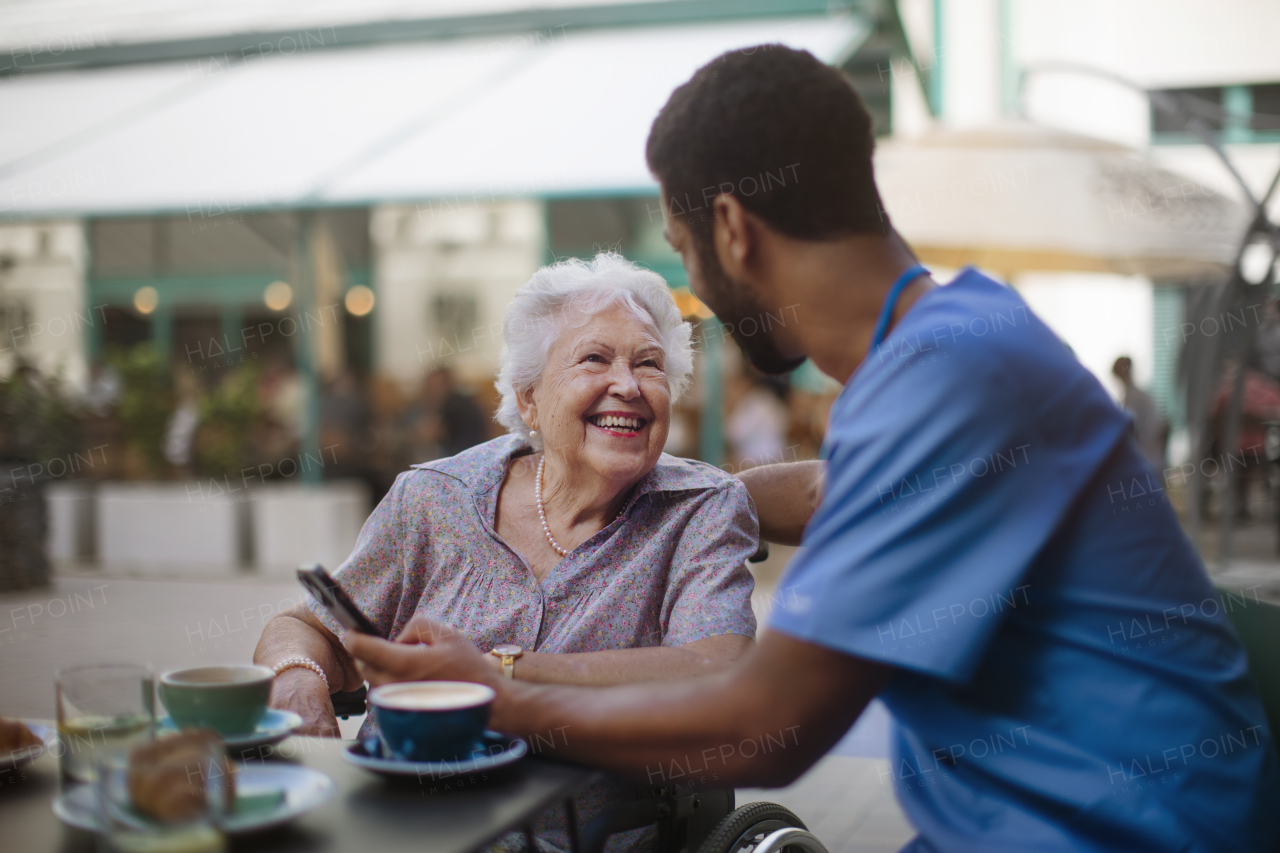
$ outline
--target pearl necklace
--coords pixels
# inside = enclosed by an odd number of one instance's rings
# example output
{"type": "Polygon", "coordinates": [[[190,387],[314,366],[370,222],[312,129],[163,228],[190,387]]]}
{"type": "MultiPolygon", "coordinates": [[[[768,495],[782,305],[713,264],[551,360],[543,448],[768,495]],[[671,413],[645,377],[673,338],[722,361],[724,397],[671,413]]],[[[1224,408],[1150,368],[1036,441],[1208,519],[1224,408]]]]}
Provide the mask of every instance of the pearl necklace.
{"type": "MultiPolygon", "coordinates": [[[[567,557],[570,551],[561,547],[550,532],[541,495],[541,487],[544,465],[546,457],[544,453],[539,462],[535,484],[535,494],[536,504],[542,527],[549,543],[555,551],[563,557],[567,557]]],[[[614,520],[615,521],[622,516],[628,506],[624,505],[614,520]]]]}
{"type": "Polygon", "coordinates": [[[541,485],[545,460],[545,453],[539,462],[535,484],[535,495],[537,508],[543,530],[550,545],[563,557],[567,557],[570,552],[559,545],[550,532],[546,518],[541,495],[541,485]]]}

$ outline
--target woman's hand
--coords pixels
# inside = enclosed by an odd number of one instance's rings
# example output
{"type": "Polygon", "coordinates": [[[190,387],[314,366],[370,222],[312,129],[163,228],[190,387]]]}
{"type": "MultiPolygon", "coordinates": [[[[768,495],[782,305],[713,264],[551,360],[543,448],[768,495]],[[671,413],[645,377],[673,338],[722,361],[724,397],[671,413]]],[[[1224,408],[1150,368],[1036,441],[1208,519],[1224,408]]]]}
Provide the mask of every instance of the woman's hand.
{"type": "Polygon", "coordinates": [[[305,668],[295,667],[282,672],[273,679],[270,707],[291,711],[302,717],[303,723],[297,734],[337,738],[341,736],[327,685],[315,672],[305,668]]]}
{"type": "Polygon", "coordinates": [[[471,681],[495,686],[498,677],[485,657],[468,638],[449,626],[416,615],[393,642],[351,632],[346,633],[344,644],[356,661],[361,675],[374,687],[387,683],[407,681],[436,680],[471,681]]]}

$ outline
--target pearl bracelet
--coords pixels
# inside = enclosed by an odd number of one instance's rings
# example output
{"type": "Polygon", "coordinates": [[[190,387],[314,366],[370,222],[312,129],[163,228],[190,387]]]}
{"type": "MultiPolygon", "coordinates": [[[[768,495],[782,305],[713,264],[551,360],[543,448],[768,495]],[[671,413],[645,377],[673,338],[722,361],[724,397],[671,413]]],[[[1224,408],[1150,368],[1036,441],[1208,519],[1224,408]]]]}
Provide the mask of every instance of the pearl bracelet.
{"type": "Polygon", "coordinates": [[[327,677],[323,669],[314,661],[308,658],[300,657],[292,657],[284,660],[272,667],[277,676],[290,668],[306,668],[316,673],[322,679],[327,689],[329,685],[327,677]]]}

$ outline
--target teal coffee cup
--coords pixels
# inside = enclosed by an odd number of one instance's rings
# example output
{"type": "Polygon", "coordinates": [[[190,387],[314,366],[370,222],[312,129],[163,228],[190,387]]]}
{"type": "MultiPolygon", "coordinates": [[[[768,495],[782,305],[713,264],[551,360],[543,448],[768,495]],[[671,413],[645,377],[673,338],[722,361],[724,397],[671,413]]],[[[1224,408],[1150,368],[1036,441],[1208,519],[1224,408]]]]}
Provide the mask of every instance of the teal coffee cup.
{"type": "Polygon", "coordinates": [[[252,733],[267,711],[274,672],[266,667],[254,665],[221,665],[189,668],[167,672],[161,676],[159,686],[160,698],[177,728],[199,727],[213,729],[225,737],[252,733]]]}

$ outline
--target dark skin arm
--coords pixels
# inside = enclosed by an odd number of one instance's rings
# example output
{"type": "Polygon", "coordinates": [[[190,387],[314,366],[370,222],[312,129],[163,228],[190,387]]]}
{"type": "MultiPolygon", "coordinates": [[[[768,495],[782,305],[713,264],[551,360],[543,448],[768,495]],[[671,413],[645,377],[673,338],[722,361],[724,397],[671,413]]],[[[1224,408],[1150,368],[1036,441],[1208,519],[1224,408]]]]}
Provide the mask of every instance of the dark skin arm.
{"type": "Polygon", "coordinates": [[[780,463],[756,467],[740,472],[737,476],[745,484],[758,512],[761,539],[787,545],[799,545],[805,527],[821,500],[825,478],[825,463],[818,460],[790,463],[780,463]]]}
{"type": "MultiPolygon", "coordinates": [[[[606,686],[663,680],[722,671],[744,655],[755,644],[751,638],[741,634],[727,634],[705,638],[677,647],[648,647],[565,654],[526,652],[515,662],[516,679],[527,682],[606,686]]],[[[487,654],[487,659],[495,672],[500,671],[500,658],[487,654]]]]}
{"type": "Polygon", "coordinates": [[[735,667],[718,675],[644,685],[598,689],[528,684],[496,677],[471,642],[446,626],[415,619],[395,643],[349,634],[345,642],[371,684],[432,679],[476,681],[490,685],[497,693],[490,725],[499,730],[555,743],[555,757],[579,761],[656,784],[665,778],[675,760],[683,773],[715,775],[717,785],[786,785],[795,779],[830,749],[895,672],[892,668],[770,631],[735,667]]]}

